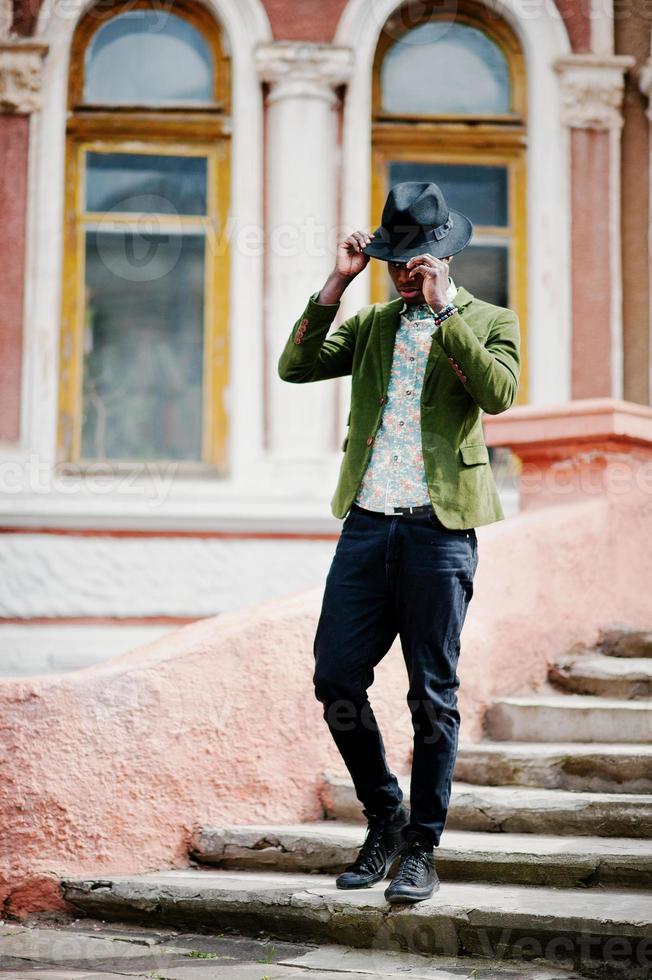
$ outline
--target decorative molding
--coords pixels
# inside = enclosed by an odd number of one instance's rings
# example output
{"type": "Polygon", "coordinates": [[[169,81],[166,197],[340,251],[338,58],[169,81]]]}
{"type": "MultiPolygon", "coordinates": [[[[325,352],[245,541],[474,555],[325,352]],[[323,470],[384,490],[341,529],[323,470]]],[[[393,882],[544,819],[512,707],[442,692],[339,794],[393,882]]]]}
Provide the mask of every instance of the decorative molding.
{"type": "Polygon", "coordinates": [[[14,114],[30,114],[39,110],[41,103],[42,61],[48,49],[47,45],[30,42],[17,41],[12,43],[0,43],[0,112],[14,114]]]}
{"type": "Polygon", "coordinates": [[[564,124],[571,128],[592,129],[604,131],[621,129],[623,124],[622,107],[625,71],[636,63],[631,56],[605,56],[589,54],[580,54],[563,57],[555,62],[555,69],[560,74],[561,88],[561,117],[564,124]]]}
{"type": "Polygon", "coordinates": [[[647,97],[648,101],[647,116],[652,123],[652,56],[643,66],[639,75],[639,87],[643,94],[647,97]]]}
{"type": "Polygon", "coordinates": [[[260,79],[272,85],[268,101],[272,102],[287,98],[318,98],[331,103],[335,102],[334,88],[347,82],[353,69],[353,52],[350,48],[314,43],[290,42],[265,43],[256,48],[256,63],[260,79]]]}
{"type": "Polygon", "coordinates": [[[6,40],[10,37],[13,18],[13,7],[12,0],[0,0],[0,41],[6,40]]]}

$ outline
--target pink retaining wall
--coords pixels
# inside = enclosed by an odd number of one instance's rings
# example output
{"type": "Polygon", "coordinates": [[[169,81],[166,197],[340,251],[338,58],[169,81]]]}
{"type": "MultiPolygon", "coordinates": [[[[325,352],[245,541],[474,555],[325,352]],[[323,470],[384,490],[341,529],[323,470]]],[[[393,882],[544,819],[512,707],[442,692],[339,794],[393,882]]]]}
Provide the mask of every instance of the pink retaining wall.
{"type": "MultiPolygon", "coordinates": [[[[312,820],[320,817],[320,785],[324,771],[343,771],[312,693],[312,641],[322,590],[314,590],[184,627],[166,638],[94,667],[58,677],[0,680],[0,900],[5,914],[21,917],[32,911],[61,907],[56,877],[72,873],[130,872],[185,866],[192,828],[199,823],[312,820]]],[[[607,497],[533,510],[477,530],[480,560],[460,658],[461,742],[481,739],[483,710],[493,695],[524,691],[545,682],[547,663],[577,641],[594,642],[598,629],[620,623],[649,627],[652,567],[648,536],[652,514],[647,496],[632,494],[611,504],[607,497]]],[[[407,771],[410,735],[403,661],[397,643],[379,668],[371,696],[385,734],[390,762],[396,771],[407,771]]]]}

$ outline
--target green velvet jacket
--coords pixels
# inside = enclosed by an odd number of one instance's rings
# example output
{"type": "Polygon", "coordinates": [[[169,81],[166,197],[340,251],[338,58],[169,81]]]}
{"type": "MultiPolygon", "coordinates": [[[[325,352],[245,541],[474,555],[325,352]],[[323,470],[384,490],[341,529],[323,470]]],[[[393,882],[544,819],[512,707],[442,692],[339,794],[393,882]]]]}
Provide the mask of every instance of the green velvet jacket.
{"type": "MultiPolygon", "coordinates": [[[[513,311],[481,301],[460,287],[454,301],[459,311],[435,329],[426,365],[420,403],[422,448],[429,493],[436,515],[450,529],[471,528],[505,518],[482,434],[481,411],[496,415],[510,408],[516,397],[520,373],[520,335],[518,318],[513,311]]],[[[279,378],[297,384],[351,375],[351,402],[338,481],[330,506],[334,517],[345,518],[357,493],[368,462],[386,398],[402,299],[366,306],[344,321],[330,336],[326,336],[340,304],[317,304],[315,292],[293,327],[278,361],[279,378]]]]}

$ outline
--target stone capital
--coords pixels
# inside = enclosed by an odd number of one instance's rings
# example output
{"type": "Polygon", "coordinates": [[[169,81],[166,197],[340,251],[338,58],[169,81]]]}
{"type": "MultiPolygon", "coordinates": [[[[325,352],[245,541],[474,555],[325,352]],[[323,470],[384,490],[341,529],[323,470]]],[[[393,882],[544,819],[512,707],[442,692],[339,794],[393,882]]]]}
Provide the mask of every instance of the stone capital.
{"type": "Polygon", "coordinates": [[[335,104],[335,87],[345,83],[350,77],[353,66],[353,53],[350,48],[306,42],[273,42],[259,45],[256,50],[256,62],[259,78],[271,86],[269,103],[287,98],[316,98],[335,104]]]}
{"type": "Polygon", "coordinates": [[[37,43],[20,41],[8,42],[0,42],[0,112],[10,114],[30,114],[40,109],[41,78],[43,58],[47,51],[47,45],[37,43]]]}
{"type": "Polygon", "coordinates": [[[631,56],[615,56],[588,54],[578,54],[560,58],[554,66],[560,77],[562,122],[572,128],[602,130],[618,130],[623,126],[622,108],[625,72],[635,63],[631,56]]]}

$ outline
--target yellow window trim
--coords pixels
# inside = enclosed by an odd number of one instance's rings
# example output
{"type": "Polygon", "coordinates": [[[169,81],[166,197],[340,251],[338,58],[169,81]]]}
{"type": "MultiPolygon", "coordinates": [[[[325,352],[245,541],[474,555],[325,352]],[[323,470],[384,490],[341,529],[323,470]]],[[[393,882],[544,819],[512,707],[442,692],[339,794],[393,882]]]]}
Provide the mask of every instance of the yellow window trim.
{"type": "MultiPolygon", "coordinates": [[[[68,472],[105,464],[113,469],[133,468],[134,460],[81,459],[83,342],[85,306],[84,230],[107,217],[84,211],[84,155],[88,151],[207,157],[207,215],[174,217],[174,222],[188,231],[195,229],[205,232],[203,397],[202,412],[202,461],[173,461],[181,472],[201,471],[209,466],[220,475],[227,474],[228,420],[226,400],[229,354],[228,332],[229,280],[228,214],[230,191],[230,124],[223,111],[229,107],[230,73],[217,26],[205,10],[177,0],[174,12],[192,21],[209,38],[216,64],[215,107],[209,111],[179,110],[169,111],[103,107],[100,112],[78,107],[83,87],[83,58],[91,37],[103,21],[126,10],[153,7],[148,2],[131,2],[127,5],[93,13],[81,22],[73,42],[69,96],[71,113],[67,130],[62,307],[61,313],[58,460],[68,472]]],[[[112,224],[133,222],[133,214],[111,213],[112,224]]]]}

